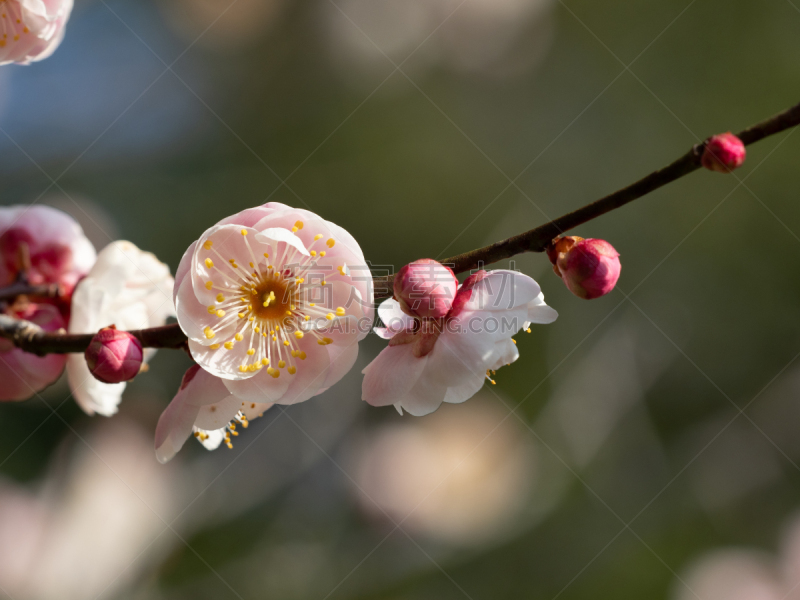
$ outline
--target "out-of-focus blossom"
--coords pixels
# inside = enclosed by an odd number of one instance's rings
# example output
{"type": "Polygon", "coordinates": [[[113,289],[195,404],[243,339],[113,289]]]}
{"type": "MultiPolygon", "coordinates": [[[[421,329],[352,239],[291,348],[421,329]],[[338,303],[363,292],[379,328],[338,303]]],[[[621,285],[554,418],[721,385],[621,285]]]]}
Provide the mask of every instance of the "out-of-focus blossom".
{"type": "Polygon", "coordinates": [[[609,293],[617,283],[621,269],[619,254],[607,241],[599,239],[586,239],[576,236],[565,236],[558,239],[548,247],[547,252],[553,266],[555,274],[561,278],[573,294],[584,299],[594,299],[609,293]]]}
{"type": "Polygon", "coordinates": [[[688,574],[683,577],[685,584],[675,583],[675,599],[684,600],[701,598],[705,600],[785,600],[785,595],[775,566],[764,553],[739,549],[731,549],[713,553],[704,557],[691,568],[688,574]]]}
{"type": "Polygon", "coordinates": [[[387,64],[386,54],[398,63],[415,51],[415,64],[439,64],[459,70],[484,73],[495,76],[516,73],[536,63],[543,55],[552,37],[550,17],[553,0],[466,0],[462,2],[449,0],[388,0],[377,3],[370,0],[343,0],[337,3],[338,9],[329,10],[329,30],[334,53],[348,71],[355,65],[387,64]]]}
{"type": "MultiPolygon", "coordinates": [[[[121,330],[131,330],[163,325],[169,317],[175,315],[170,291],[174,283],[167,267],[151,253],[142,251],[133,244],[126,241],[116,241],[103,249],[88,276],[77,286],[73,295],[72,312],[68,329],[69,333],[94,333],[102,328],[114,325],[121,330]]],[[[107,416],[116,413],[126,383],[109,384],[100,382],[92,376],[83,355],[70,355],[67,360],[67,371],[70,388],[78,404],[89,414],[97,413],[107,416]]],[[[145,363],[155,354],[155,349],[145,349],[143,357],[145,363]]]]}
{"type": "Polygon", "coordinates": [[[744,163],[746,156],[746,148],[741,140],[736,136],[729,132],[713,136],[706,142],[701,159],[702,166],[710,170],[723,173],[728,173],[738,168],[744,163]]]}
{"type": "Polygon", "coordinates": [[[114,327],[108,327],[100,330],[93,338],[84,355],[90,371],[95,378],[104,383],[118,383],[130,380],[138,373],[141,367],[143,358],[143,350],[140,341],[128,332],[118,330],[114,327]]]}
{"type": "Polygon", "coordinates": [[[452,270],[432,259],[421,259],[402,267],[395,276],[393,284],[394,292],[394,299],[398,301],[401,309],[407,314],[414,317],[439,319],[446,316],[453,304],[458,286],[458,282],[452,270]]]}
{"type": "Polygon", "coordinates": [[[217,0],[169,0],[158,3],[163,9],[168,22],[175,30],[189,41],[208,47],[220,50],[236,50],[262,42],[266,33],[278,21],[285,4],[285,0],[238,0],[222,7],[217,0]]]}
{"type": "Polygon", "coordinates": [[[231,436],[238,436],[237,425],[247,429],[250,420],[259,416],[273,405],[270,403],[245,402],[230,393],[221,379],[205,371],[198,365],[193,365],[185,373],[178,393],[159,418],[155,436],[156,456],[161,463],[166,463],[178,452],[192,433],[209,450],[216,449],[224,440],[228,447],[232,447],[231,436]]]}
{"type": "Polygon", "coordinates": [[[67,214],[51,207],[38,205],[29,206],[18,205],[0,208],[0,285],[8,285],[18,278],[23,268],[27,267],[25,274],[28,282],[35,285],[44,284],[58,284],[64,297],[68,297],[78,281],[89,272],[96,260],[96,252],[78,224],[67,214]]]}
{"type": "Polygon", "coordinates": [[[29,64],[49,57],[63,40],[67,21],[73,7],[73,0],[3,0],[0,4],[0,65],[11,63],[29,64]]]}
{"type": "Polygon", "coordinates": [[[354,478],[358,488],[354,493],[363,509],[379,520],[387,516],[393,521],[438,541],[458,545],[483,543],[504,536],[509,527],[520,523],[519,512],[524,505],[537,475],[537,459],[531,439],[497,405],[495,398],[485,398],[450,412],[445,409],[427,419],[384,426],[370,433],[365,443],[353,448],[354,478]]]}
{"type": "Polygon", "coordinates": [[[512,336],[532,323],[548,324],[557,318],[557,312],[545,304],[539,285],[531,278],[515,271],[497,270],[492,272],[481,271],[469,277],[460,287],[450,313],[440,322],[416,320],[402,312],[397,301],[390,299],[380,305],[379,314],[386,327],[376,329],[377,334],[390,340],[389,345],[364,370],[362,399],[374,406],[394,405],[401,413],[403,409],[418,417],[435,411],[443,402],[460,403],[474,395],[487,379],[493,383],[492,372],[515,361],[519,354],[512,336]]]}
{"type": "Polygon", "coordinates": [[[706,554],[694,562],[681,577],[682,582],[675,582],[673,598],[677,600],[686,600],[700,598],[704,600],[797,600],[800,596],[800,518],[795,517],[784,530],[782,548],[777,559],[764,552],[753,549],[739,548],[722,549],[706,554]]]}
{"type": "MultiPolygon", "coordinates": [[[[26,352],[16,347],[8,340],[0,339],[0,401],[25,400],[55,381],[60,375],[67,359],[65,355],[51,354],[40,356],[26,352]]],[[[52,332],[65,328],[65,323],[58,309],[54,305],[23,302],[12,306],[5,311],[9,316],[30,321],[48,331],[52,332]]]]}
{"type": "Polygon", "coordinates": [[[76,443],[68,454],[61,453],[37,493],[7,481],[0,482],[0,589],[15,600],[38,600],[49,598],[79,600],[104,596],[118,597],[126,587],[145,576],[162,560],[174,542],[172,537],[161,535],[181,503],[181,486],[176,485],[176,472],[155,463],[149,451],[149,437],[137,426],[123,419],[115,419],[85,437],[85,443],[76,443]]]}
{"type": "Polygon", "coordinates": [[[228,391],[248,403],[294,404],[321,393],[341,379],[352,367],[358,354],[358,343],[369,331],[374,314],[372,278],[358,243],[344,229],[309,212],[273,202],[232,215],[205,232],[184,254],[177,272],[174,292],[178,321],[188,338],[191,354],[201,367],[219,378],[228,391]]]}

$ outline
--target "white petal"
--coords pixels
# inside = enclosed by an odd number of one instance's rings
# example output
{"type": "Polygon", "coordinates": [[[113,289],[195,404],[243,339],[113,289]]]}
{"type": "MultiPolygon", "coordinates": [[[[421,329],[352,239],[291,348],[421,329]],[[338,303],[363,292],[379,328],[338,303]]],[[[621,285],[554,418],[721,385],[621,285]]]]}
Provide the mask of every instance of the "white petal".
{"type": "Polygon", "coordinates": [[[416,383],[398,402],[403,409],[414,416],[423,416],[431,413],[438,409],[441,404],[444,400],[448,388],[432,381],[423,376],[416,383]]]}
{"type": "Polygon", "coordinates": [[[490,311],[511,309],[525,305],[539,295],[541,291],[537,282],[528,276],[515,271],[505,270],[496,270],[490,272],[485,278],[481,280],[473,287],[472,296],[465,306],[465,310],[483,310],[490,311]]]}
{"type": "Polygon", "coordinates": [[[113,416],[117,411],[126,383],[107,384],[99,381],[92,376],[83,354],[70,354],[67,358],[66,367],[69,387],[76,402],[87,414],[92,415],[96,413],[105,416],[113,416]]]}
{"type": "Polygon", "coordinates": [[[214,430],[204,430],[197,427],[193,427],[191,432],[201,434],[195,437],[207,450],[211,451],[217,449],[224,439],[225,435],[225,428],[222,428],[214,430]]]}
{"type": "Polygon", "coordinates": [[[414,385],[422,373],[428,360],[427,356],[419,358],[413,356],[411,344],[385,347],[381,352],[362,372],[365,376],[362,385],[362,399],[374,406],[386,406],[400,401],[414,385]]]}
{"type": "Polygon", "coordinates": [[[256,239],[269,244],[274,248],[278,248],[277,244],[282,242],[291,246],[305,256],[311,256],[300,238],[290,231],[282,228],[268,228],[256,233],[256,239]]]}
{"type": "Polygon", "coordinates": [[[240,399],[232,395],[228,396],[216,402],[201,407],[195,420],[195,426],[204,430],[213,430],[225,428],[238,412],[242,403],[240,399]]]}
{"type": "Polygon", "coordinates": [[[472,375],[464,379],[455,386],[448,387],[444,400],[444,402],[451,403],[460,403],[465,401],[475,395],[483,386],[486,380],[485,373],[472,375]]]}
{"type": "Polygon", "coordinates": [[[558,316],[557,311],[544,303],[544,295],[540,293],[537,297],[527,304],[527,315],[528,323],[523,327],[527,329],[527,328],[530,323],[547,324],[554,322],[558,316]]]}

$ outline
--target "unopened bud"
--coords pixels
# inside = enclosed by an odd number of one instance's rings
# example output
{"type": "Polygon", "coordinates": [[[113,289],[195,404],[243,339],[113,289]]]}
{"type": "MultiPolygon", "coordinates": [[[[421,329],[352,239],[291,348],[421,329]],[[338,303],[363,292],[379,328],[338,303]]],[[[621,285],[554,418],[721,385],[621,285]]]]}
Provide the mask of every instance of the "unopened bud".
{"type": "Polygon", "coordinates": [[[554,272],[561,278],[572,293],[581,298],[592,299],[605,295],[613,289],[620,275],[621,267],[618,253],[606,240],[594,239],[586,239],[576,236],[566,236],[553,241],[547,249],[547,254],[554,266],[554,272]]]}
{"type": "Polygon", "coordinates": [[[744,163],[746,156],[746,149],[742,141],[736,136],[729,132],[713,136],[706,142],[701,161],[702,166],[710,170],[724,173],[728,173],[733,170],[738,168],[744,163]]]}
{"type": "Polygon", "coordinates": [[[95,378],[104,383],[118,383],[130,380],[138,373],[142,365],[143,353],[141,344],[137,338],[127,332],[118,330],[113,326],[100,330],[93,338],[85,353],[85,358],[90,371],[95,378]]]}
{"type": "Polygon", "coordinates": [[[405,266],[396,274],[394,281],[394,296],[405,313],[415,317],[424,318],[441,318],[447,315],[453,303],[458,286],[458,282],[452,270],[432,259],[421,259],[405,266]]]}

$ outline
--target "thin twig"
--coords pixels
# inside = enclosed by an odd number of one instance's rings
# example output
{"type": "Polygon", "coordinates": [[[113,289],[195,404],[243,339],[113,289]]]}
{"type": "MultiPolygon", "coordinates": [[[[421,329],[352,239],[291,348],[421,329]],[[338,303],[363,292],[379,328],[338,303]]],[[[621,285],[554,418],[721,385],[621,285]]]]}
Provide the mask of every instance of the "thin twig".
{"type": "MultiPolygon", "coordinates": [[[[456,273],[463,273],[484,265],[488,265],[527,252],[543,252],[551,240],[564,232],[622,206],[699,169],[705,142],[694,146],[685,154],[667,166],[624,188],[543,225],[502,241],[440,261],[450,265],[456,273]]],[[[19,348],[36,354],[84,352],[94,334],[67,334],[46,332],[33,323],[0,315],[0,337],[10,340],[19,348]]],[[[746,146],[800,124],[800,104],[748,128],[737,134],[746,146]]],[[[160,348],[185,348],[187,338],[176,323],[160,327],[131,331],[142,343],[143,347],[160,348]]],[[[376,299],[391,297],[392,276],[375,279],[376,299]]],[[[0,291],[0,300],[12,299],[8,291],[14,284],[0,291]]]]}

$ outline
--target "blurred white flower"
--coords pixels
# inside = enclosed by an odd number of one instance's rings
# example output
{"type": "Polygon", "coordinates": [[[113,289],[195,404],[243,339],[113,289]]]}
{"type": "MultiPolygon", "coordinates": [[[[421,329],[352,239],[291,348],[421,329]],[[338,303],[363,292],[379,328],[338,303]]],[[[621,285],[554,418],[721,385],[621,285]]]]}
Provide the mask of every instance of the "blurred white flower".
{"type": "Polygon", "coordinates": [[[137,426],[120,418],[99,427],[96,434],[87,436],[85,444],[76,440],[68,462],[58,460],[38,494],[6,481],[0,486],[0,588],[16,600],[55,598],[66,600],[115,596],[151,565],[157,564],[168,548],[171,536],[160,536],[178,505],[176,473],[152,460],[149,437],[137,426]]]}
{"type": "MultiPolygon", "coordinates": [[[[162,263],[151,253],[142,251],[132,243],[125,241],[116,241],[102,250],[87,277],[80,281],[73,294],[71,316],[68,329],[69,333],[94,333],[113,324],[120,330],[133,330],[163,325],[169,317],[175,315],[171,292],[173,280],[166,265],[162,263]]],[[[108,384],[96,380],[91,374],[82,354],[71,354],[67,361],[68,382],[76,401],[87,414],[97,413],[107,416],[116,413],[126,383],[108,384]]],[[[144,358],[145,362],[153,356],[155,349],[145,349],[144,358]]]]}
{"type": "Polygon", "coordinates": [[[487,74],[500,75],[529,67],[543,55],[551,37],[548,17],[554,4],[552,0],[424,0],[341,0],[336,3],[341,11],[327,6],[329,33],[334,53],[347,72],[353,65],[387,65],[386,54],[396,62],[402,61],[422,44],[415,54],[415,63],[441,64],[458,70],[483,72],[487,74]],[[511,51],[518,45],[518,52],[511,51]]]}
{"type": "Polygon", "coordinates": [[[514,523],[519,526],[520,513],[530,498],[529,494],[536,479],[538,460],[529,434],[518,427],[515,419],[496,406],[496,399],[478,399],[460,407],[447,407],[426,418],[383,427],[371,433],[365,443],[355,448],[353,454],[355,480],[358,488],[353,491],[364,510],[378,518],[388,516],[396,522],[403,521],[403,527],[420,532],[433,539],[453,545],[479,544],[502,537],[514,523]]]}
{"type": "Polygon", "coordinates": [[[760,550],[741,548],[727,548],[708,553],[694,562],[674,585],[673,599],[678,600],[754,600],[800,600],[800,517],[795,517],[784,530],[781,551],[777,559],[760,550]]]}

